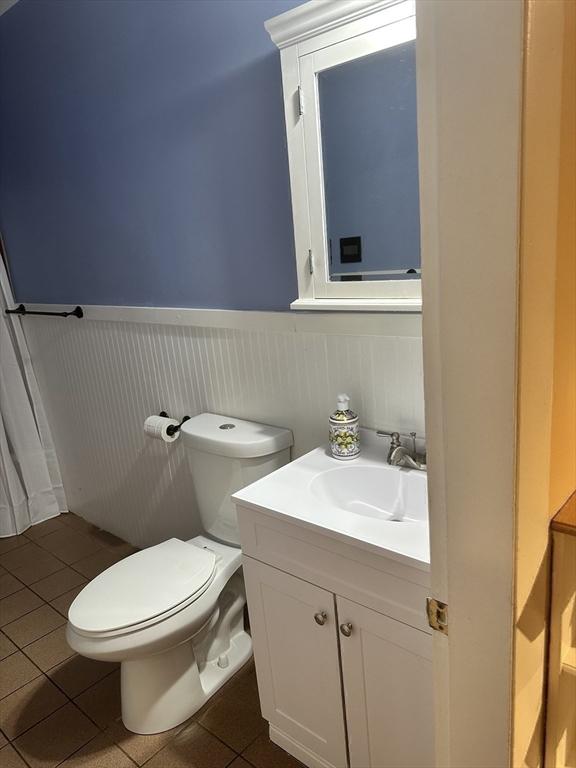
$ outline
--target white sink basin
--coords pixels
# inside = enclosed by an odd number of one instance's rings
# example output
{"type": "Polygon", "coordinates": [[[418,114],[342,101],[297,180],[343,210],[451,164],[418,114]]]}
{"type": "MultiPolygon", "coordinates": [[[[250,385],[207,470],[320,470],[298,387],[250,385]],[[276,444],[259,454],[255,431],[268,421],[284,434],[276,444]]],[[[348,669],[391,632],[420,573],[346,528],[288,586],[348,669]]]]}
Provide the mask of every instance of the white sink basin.
{"type": "Polygon", "coordinates": [[[426,476],[422,473],[411,471],[403,471],[387,466],[350,466],[346,465],[324,471],[316,476],[310,483],[310,492],[320,501],[350,513],[393,523],[412,522],[425,522],[427,518],[427,493],[426,476]]]}
{"type": "Polygon", "coordinates": [[[373,431],[361,430],[362,451],[358,458],[347,462],[335,460],[326,447],[318,448],[232,495],[237,504],[279,517],[286,521],[321,531],[325,534],[396,559],[423,570],[429,570],[429,535],[428,524],[427,479],[425,472],[389,466],[386,461],[387,441],[376,437],[373,431]]]}

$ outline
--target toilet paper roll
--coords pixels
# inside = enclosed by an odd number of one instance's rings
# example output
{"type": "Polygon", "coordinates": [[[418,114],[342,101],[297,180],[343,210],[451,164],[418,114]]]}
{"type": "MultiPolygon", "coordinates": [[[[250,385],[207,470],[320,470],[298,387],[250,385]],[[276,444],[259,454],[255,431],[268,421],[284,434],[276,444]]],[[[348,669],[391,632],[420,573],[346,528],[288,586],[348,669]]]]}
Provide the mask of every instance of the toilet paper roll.
{"type": "Polygon", "coordinates": [[[179,422],[174,419],[156,415],[147,417],[144,423],[144,430],[145,434],[155,439],[160,439],[167,443],[171,443],[178,439],[180,432],[178,431],[172,436],[167,433],[167,428],[171,425],[177,426],[179,422]]]}

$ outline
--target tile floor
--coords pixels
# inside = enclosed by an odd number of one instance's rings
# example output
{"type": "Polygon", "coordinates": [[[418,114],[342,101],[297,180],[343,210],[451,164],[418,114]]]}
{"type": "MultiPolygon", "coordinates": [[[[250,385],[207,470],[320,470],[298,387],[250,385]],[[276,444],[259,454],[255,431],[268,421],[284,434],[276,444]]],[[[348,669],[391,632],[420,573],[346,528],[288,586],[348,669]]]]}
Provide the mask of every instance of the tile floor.
{"type": "Polygon", "coordinates": [[[119,665],[89,660],[74,654],[65,641],[65,626],[68,607],[87,581],[135,549],[119,539],[92,526],[71,513],[32,527],[22,535],[0,539],[0,767],[5,768],[132,768],[145,765],[150,768],[297,768],[302,765],[268,740],[266,723],[260,713],[253,663],[247,664],[189,721],[167,733],[140,737],[127,731],[120,720],[119,665]]]}

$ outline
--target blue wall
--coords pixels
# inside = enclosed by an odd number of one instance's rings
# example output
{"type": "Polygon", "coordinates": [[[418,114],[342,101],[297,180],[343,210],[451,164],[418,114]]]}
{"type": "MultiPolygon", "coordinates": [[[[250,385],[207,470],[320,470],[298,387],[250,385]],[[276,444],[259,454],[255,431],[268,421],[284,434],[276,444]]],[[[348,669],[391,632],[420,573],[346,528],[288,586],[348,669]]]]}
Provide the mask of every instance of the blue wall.
{"type": "Polygon", "coordinates": [[[322,72],[319,78],[328,235],[332,243],[332,272],[420,268],[420,237],[415,42],[411,41],[322,72]],[[362,236],[362,263],[340,264],[339,238],[362,236]]]}
{"type": "Polygon", "coordinates": [[[0,18],[0,225],[6,242],[17,300],[27,302],[83,303],[285,310],[297,294],[279,56],[263,27],[264,20],[300,4],[300,0],[22,0],[0,18]]]}

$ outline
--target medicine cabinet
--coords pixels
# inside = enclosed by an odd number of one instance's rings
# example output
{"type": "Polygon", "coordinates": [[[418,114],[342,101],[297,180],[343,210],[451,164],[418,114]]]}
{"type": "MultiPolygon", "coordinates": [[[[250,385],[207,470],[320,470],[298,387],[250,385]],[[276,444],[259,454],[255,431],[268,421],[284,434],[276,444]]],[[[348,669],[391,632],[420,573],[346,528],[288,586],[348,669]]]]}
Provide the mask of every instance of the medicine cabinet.
{"type": "Polygon", "coordinates": [[[421,305],[420,219],[417,104],[417,38],[415,0],[409,0],[313,0],[265,23],[275,45],[280,47],[295,237],[299,298],[291,306],[295,309],[310,309],[420,311],[421,305]]]}

